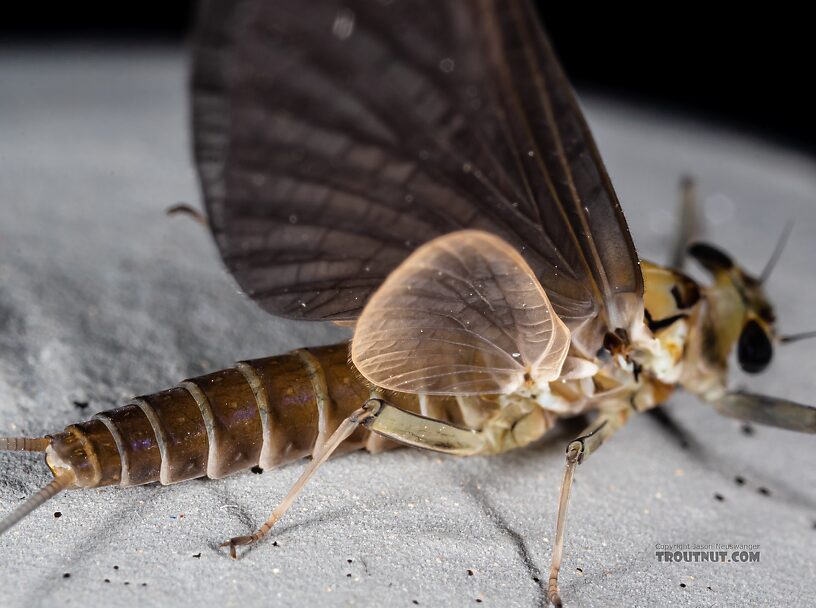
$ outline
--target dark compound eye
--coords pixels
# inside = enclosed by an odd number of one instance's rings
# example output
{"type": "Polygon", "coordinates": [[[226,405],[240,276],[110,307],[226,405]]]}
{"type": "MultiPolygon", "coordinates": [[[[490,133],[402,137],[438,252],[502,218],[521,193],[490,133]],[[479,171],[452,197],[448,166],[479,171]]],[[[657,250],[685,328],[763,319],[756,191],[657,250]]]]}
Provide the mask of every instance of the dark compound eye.
{"type": "Polygon", "coordinates": [[[762,371],[767,367],[771,360],[773,355],[773,348],[769,337],[756,320],[751,320],[746,324],[741,333],[738,344],[738,361],[743,370],[749,373],[758,373],[762,371]]]}
{"type": "Polygon", "coordinates": [[[730,270],[734,264],[730,257],[725,253],[719,249],[711,245],[704,243],[694,243],[687,250],[688,255],[694,258],[706,268],[709,272],[725,271],[730,270]]]}

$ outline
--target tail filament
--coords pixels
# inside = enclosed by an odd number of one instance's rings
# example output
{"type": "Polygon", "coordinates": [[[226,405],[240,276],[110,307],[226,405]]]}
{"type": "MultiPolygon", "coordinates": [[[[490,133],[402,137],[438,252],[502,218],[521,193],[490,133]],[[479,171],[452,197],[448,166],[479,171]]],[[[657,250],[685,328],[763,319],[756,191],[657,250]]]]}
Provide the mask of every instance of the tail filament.
{"type": "Polygon", "coordinates": [[[50,443],[50,439],[44,438],[12,437],[0,437],[0,451],[21,451],[44,452],[50,443]]]}
{"type": "Polygon", "coordinates": [[[70,485],[71,481],[68,477],[60,476],[55,479],[31,497],[0,521],[0,536],[25,517],[61,491],[65,489],[70,485]]]}

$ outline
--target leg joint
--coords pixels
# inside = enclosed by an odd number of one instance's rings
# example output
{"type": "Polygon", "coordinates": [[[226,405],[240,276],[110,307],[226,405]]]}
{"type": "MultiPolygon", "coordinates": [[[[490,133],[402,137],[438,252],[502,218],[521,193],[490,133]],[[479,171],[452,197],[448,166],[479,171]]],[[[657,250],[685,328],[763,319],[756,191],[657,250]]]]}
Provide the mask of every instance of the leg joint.
{"type": "Polygon", "coordinates": [[[384,401],[378,398],[370,398],[356,411],[349,418],[352,422],[366,426],[370,422],[379,415],[385,405],[384,401]]]}
{"type": "Polygon", "coordinates": [[[578,438],[569,443],[566,450],[566,454],[567,462],[570,463],[581,462],[584,452],[584,444],[582,438],[578,438]]]}

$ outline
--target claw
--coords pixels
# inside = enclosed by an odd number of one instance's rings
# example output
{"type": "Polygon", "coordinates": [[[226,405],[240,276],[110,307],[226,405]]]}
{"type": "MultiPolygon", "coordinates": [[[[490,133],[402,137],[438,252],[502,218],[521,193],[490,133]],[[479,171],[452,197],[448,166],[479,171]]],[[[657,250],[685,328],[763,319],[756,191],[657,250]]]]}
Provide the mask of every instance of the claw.
{"type": "Polygon", "coordinates": [[[256,539],[252,535],[247,536],[234,537],[218,546],[221,548],[224,547],[229,547],[229,552],[232,559],[238,559],[236,548],[238,546],[248,545],[253,543],[256,539]]]}

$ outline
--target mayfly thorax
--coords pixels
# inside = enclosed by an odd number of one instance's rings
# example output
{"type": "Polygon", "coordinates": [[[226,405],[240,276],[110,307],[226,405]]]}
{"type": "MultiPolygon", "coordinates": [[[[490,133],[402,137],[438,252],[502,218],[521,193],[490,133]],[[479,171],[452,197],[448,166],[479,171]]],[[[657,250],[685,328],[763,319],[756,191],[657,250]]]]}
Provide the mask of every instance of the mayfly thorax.
{"type": "Polygon", "coordinates": [[[776,398],[727,390],[727,366],[732,351],[745,372],[757,373],[769,366],[775,345],[813,335],[781,336],[763,284],[780,254],[787,231],[764,272],[755,277],[714,246],[695,241],[696,208],[692,182],[684,181],[681,230],[669,266],[650,263],[638,257],[622,210],[574,94],[527,0],[368,2],[362,0],[306,2],[204,2],[193,41],[192,107],[195,156],[210,228],[225,264],[245,293],[271,314],[306,321],[326,320],[354,327],[352,343],[297,350],[184,381],[176,388],[144,397],[43,438],[0,438],[0,450],[42,451],[56,479],[0,522],[2,533],[60,490],[110,485],[169,484],[200,477],[218,478],[258,465],[266,469],[310,455],[311,463],[259,530],[223,543],[236,558],[237,547],[261,540],[284,514],[313,473],[332,455],[363,448],[375,453],[399,443],[455,455],[497,454],[537,441],[563,416],[594,415],[586,430],[567,445],[548,587],[548,600],[560,606],[558,583],[570,490],[576,469],[635,414],[663,404],[680,387],[730,416],[801,432],[816,432],[816,408],[776,398]],[[682,271],[690,257],[711,276],[707,282],[696,282],[682,271]]]}

